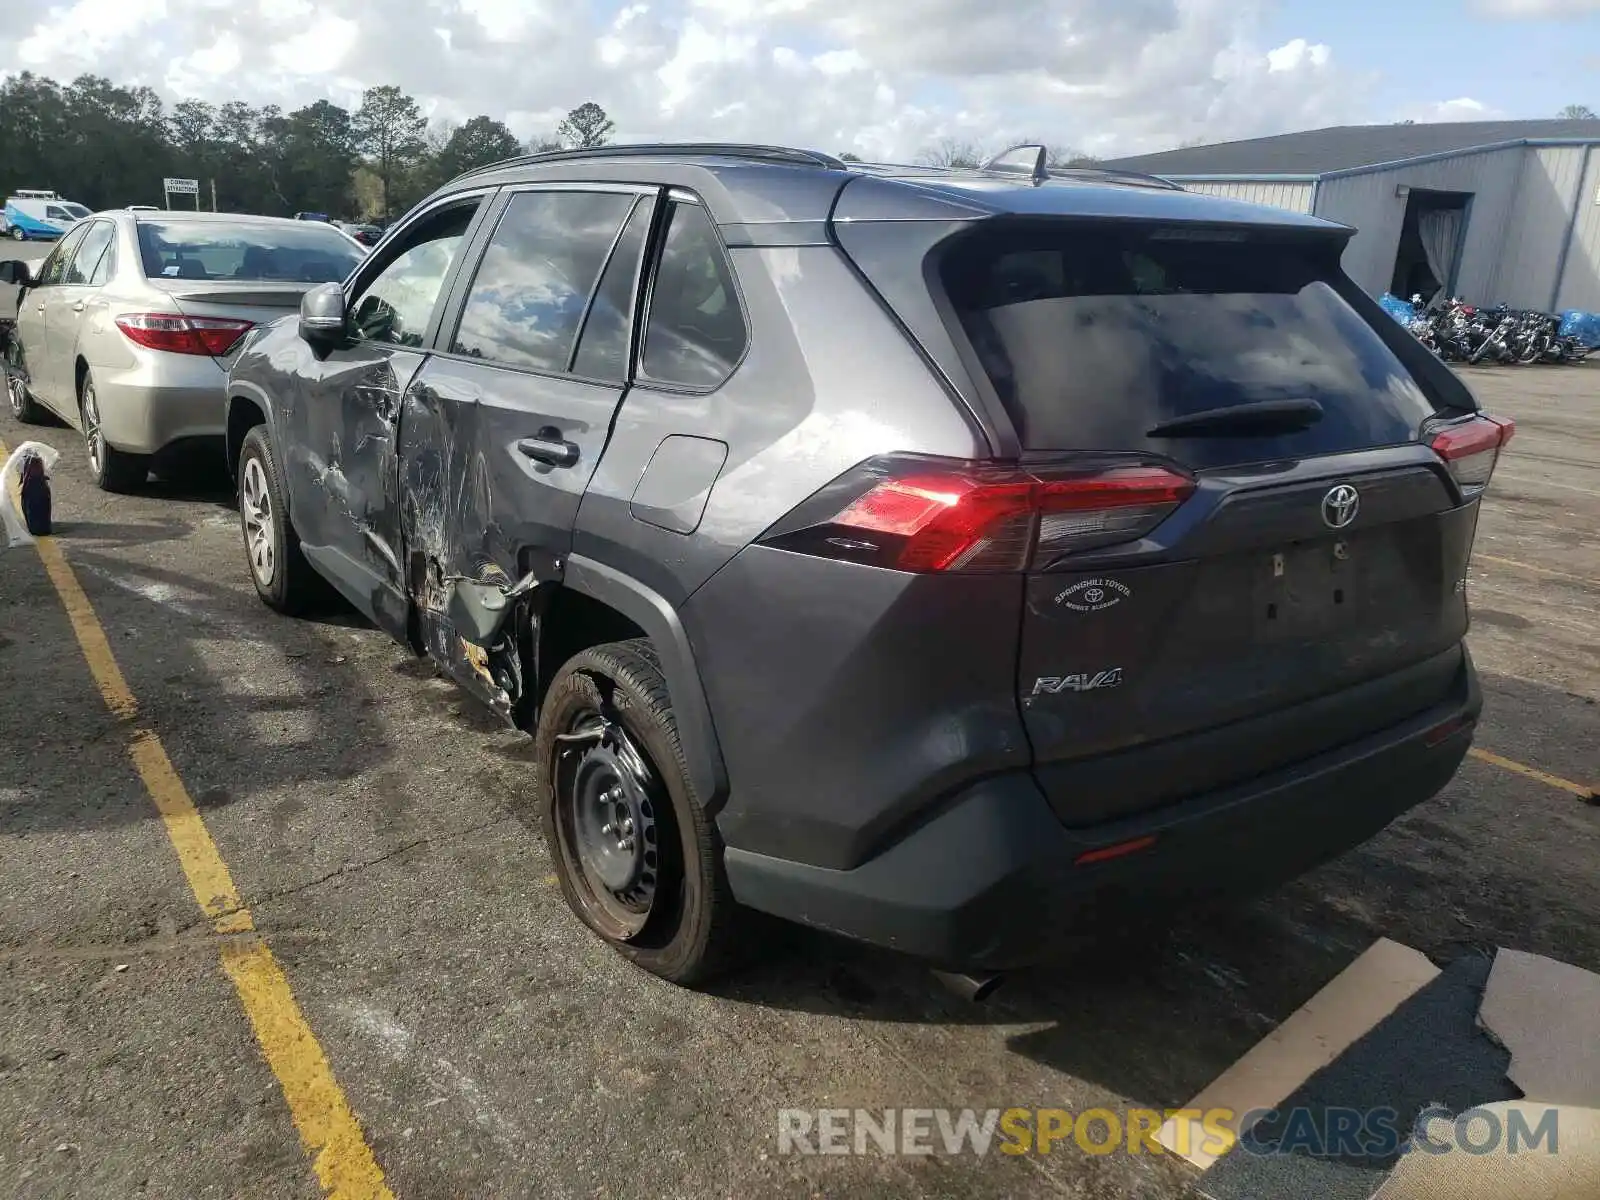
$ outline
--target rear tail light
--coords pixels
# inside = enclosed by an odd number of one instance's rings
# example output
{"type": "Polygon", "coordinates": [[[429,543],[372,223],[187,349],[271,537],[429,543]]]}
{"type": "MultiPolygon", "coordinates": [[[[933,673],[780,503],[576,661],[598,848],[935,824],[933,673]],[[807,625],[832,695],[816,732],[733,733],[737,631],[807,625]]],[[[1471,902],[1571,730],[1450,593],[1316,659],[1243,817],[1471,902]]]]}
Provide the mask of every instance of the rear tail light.
{"type": "Polygon", "coordinates": [[[124,335],[136,344],[150,349],[172,353],[224,357],[254,323],[247,320],[191,316],[173,313],[138,313],[119,316],[114,321],[124,335]]]}
{"type": "Polygon", "coordinates": [[[1511,419],[1487,414],[1480,414],[1472,418],[1443,427],[1432,436],[1430,444],[1445,462],[1465,497],[1472,497],[1481,493],[1489,483],[1501,449],[1515,434],[1515,424],[1511,419]]]}
{"type": "Polygon", "coordinates": [[[914,572],[1003,572],[1023,570],[1062,554],[1135,540],[1151,531],[1192,493],[1196,485],[1191,477],[1154,464],[1120,464],[1096,470],[1061,474],[958,463],[932,465],[925,460],[879,462],[825,490],[768,534],[762,542],[781,548],[914,572]]]}

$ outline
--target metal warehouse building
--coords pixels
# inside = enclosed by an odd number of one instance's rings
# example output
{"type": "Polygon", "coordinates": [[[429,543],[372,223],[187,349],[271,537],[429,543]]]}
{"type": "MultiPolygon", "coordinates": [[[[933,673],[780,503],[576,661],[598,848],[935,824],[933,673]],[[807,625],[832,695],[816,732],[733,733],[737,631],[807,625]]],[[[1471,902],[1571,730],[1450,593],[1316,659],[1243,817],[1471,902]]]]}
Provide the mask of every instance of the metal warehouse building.
{"type": "Polygon", "coordinates": [[[1348,273],[1369,292],[1430,296],[1440,288],[1479,304],[1504,303],[1521,308],[1600,310],[1600,139],[1600,120],[1540,120],[1338,127],[1125,158],[1103,165],[1162,175],[1192,190],[1314,214],[1358,229],[1343,259],[1348,273]]]}

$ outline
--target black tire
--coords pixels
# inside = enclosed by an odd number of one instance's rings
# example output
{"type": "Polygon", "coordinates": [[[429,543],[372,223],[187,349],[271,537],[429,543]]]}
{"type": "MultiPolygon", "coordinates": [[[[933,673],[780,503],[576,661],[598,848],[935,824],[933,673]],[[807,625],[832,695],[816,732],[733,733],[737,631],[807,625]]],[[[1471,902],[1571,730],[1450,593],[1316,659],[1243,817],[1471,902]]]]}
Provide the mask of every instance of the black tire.
{"type": "Polygon", "coordinates": [[[726,881],[720,839],[695,792],[684,757],[659,658],[647,638],[590,647],[567,662],[553,680],[545,698],[535,736],[534,794],[542,829],[564,897],[577,917],[635,966],[683,986],[701,983],[729,970],[738,961],[743,920],[726,881]],[[558,736],[571,733],[595,713],[614,724],[645,759],[653,777],[656,860],[654,894],[641,930],[620,936],[577,856],[574,825],[577,804],[572,759],[586,752],[582,744],[558,742],[558,736]]]}
{"type": "Polygon", "coordinates": [[[91,373],[86,371],[79,387],[80,414],[87,445],[90,477],[100,489],[109,493],[125,494],[141,489],[148,479],[150,456],[124,452],[109,445],[100,431],[101,420],[97,393],[91,373]]]}
{"type": "Polygon", "coordinates": [[[26,240],[26,235],[23,229],[19,226],[14,226],[9,230],[9,235],[14,241],[22,242],[26,240]]]}
{"type": "Polygon", "coordinates": [[[270,607],[287,615],[298,615],[312,608],[321,594],[315,573],[301,551],[300,542],[287,513],[286,490],[265,425],[258,425],[247,433],[239,453],[237,494],[241,532],[250,576],[261,599],[270,607]],[[256,557],[263,544],[254,540],[253,518],[260,520],[261,536],[271,554],[264,571],[256,557]]]}
{"type": "Polygon", "coordinates": [[[33,398],[22,376],[7,369],[5,381],[10,410],[16,420],[25,424],[45,424],[48,418],[45,410],[33,398]]]}

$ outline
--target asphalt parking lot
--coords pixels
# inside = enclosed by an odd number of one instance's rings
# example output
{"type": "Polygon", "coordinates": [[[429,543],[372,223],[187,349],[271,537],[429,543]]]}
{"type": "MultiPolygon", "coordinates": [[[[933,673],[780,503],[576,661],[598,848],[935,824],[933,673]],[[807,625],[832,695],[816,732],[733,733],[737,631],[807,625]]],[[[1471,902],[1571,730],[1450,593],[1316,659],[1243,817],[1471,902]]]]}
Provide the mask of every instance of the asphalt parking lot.
{"type": "Polygon", "coordinates": [[[1479,399],[1520,425],[1483,511],[1471,579],[1474,651],[1487,693],[1478,751],[1445,791],[1369,844],[1267,899],[1218,912],[1176,912],[1162,929],[1118,932],[1060,964],[1013,978],[984,1006],[961,1003],[914,964],[796,931],[749,973],[704,995],[680,990],[628,968],[569,917],[523,805],[528,745],[347,611],[297,623],[270,614],[251,590],[226,481],[191,469],[137,497],[107,497],[87,485],[80,439],[67,428],[24,428],[0,416],[0,440],[45,439],[64,451],[54,483],[58,549],[93,613],[64,605],[58,572],[32,548],[0,552],[0,1179],[14,1196],[291,1197],[337,1192],[337,1146],[307,1157],[323,1092],[295,1072],[323,1056],[394,1196],[1181,1197],[1192,1193],[1188,1167],[1169,1156],[1087,1155],[1071,1147],[1024,1157],[780,1156],[775,1133],[780,1108],[1177,1106],[1187,1101],[1382,935],[1443,961],[1482,946],[1513,946],[1600,970],[1600,812],[1561,783],[1600,784],[1600,366],[1470,372],[1479,399]],[[173,785],[191,797],[255,927],[217,929],[191,890],[204,847],[175,838],[157,805],[173,785]],[[262,1025],[299,1036],[282,1008],[248,1009],[228,955],[263,939],[311,1035],[268,1064],[262,1025]],[[105,661],[113,659],[139,712],[122,720],[108,705],[105,661]],[[132,724],[160,739],[177,780],[160,774],[129,740],[132,724]],[[72,621],[105,632],[106,656],[82,651],[72,621]]]}

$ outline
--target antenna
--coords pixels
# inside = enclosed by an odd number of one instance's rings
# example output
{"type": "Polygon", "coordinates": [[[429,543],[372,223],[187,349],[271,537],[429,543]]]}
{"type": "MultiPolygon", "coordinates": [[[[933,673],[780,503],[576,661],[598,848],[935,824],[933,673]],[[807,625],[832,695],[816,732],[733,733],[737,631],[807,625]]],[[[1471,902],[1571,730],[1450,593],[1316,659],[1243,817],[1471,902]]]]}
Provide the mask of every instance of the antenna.
{"type": "Polygon", "coordinates": [[[1026,176],[1037,187],[1050,177],[1046,164],[1048,156],[1047,147],[1041,144],[1026,144],[1011,148],[995,156],[981,170],[986,173],[1026,176]]]}

